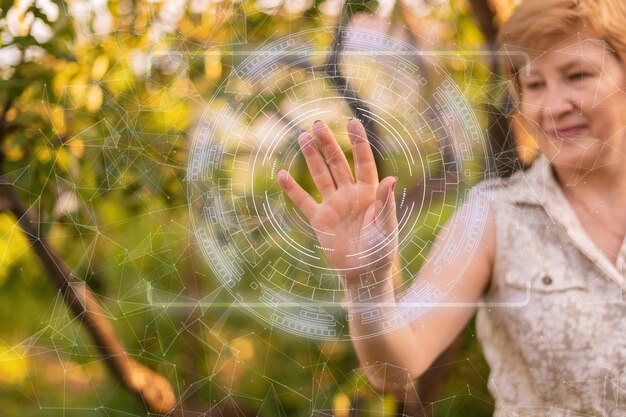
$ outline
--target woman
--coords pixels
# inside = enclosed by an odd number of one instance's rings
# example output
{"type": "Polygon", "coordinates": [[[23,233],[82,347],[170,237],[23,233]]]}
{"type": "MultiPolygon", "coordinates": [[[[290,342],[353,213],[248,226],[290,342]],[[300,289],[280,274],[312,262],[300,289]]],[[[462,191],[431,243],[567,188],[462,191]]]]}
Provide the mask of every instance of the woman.
{"type": "MultiPolygon", "coordinates": [[[[389,332],[381,328],[381,322],[351,320],[351,332],[362,365],[389,364],[388,372],[369,375],[373,384],[383,390],[401,389],[408,379],[421,375],[473,316],[475,302],[486,302],[478,311],[477,328],[491,372],[489,386],[496,401],[496,416],[568,416],[573,415],[626,416],[626,318],[626,86],[626,4],[621,0],[525,0],[501,29],[500,37],[504,50],[526,51],[528,60],[505,62],[520,103],[514,115],[538,142],[540,155],[529,171],[517,173],[507,180],[483,182],[473,194],[489,191],[490,199],[472,198],[457,211],[450,224],[439,237],[415,281],[447,289],[446,300],[459,307],[432,307],[421,317],[389,332]],[[476,250],[446,262],[441,255],[464,238],[471,224],[466,215],[477,208],[487,210],[487,221],[476,250]]],[[[378,309],[397,309],[392,280],[392,265],[397,253],[397,224],[393,191],[397,178],[389,177],[379,182],[373,158],[362,124],[352,119],[347,126],[355,161],[355,178],[333,135],[322,122],[315,122],[311,133],[300,134],[299,142],[314,181],[324,199],[319,205],[284,170],[278,173],[279,184],[314,227],[332,265],[349,273],[343,278],[351,314],[358,319],[362,289],[367,286],[369,301],[378,304],[378,309]],[[366,260],[351,255],[371,249],[373,244],[385,248],[366,260]]]]}

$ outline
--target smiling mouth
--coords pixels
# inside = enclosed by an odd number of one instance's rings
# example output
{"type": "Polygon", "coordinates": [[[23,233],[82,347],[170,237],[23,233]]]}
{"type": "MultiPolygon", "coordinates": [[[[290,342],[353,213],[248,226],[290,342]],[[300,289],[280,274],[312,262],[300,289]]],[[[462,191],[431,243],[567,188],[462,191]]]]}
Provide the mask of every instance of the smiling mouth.
{"type": "Polygon", "coordinates": [[[556,129],[549,132],[551,136],[557,139],[565,140],[572,139],[582,136],[586,130],[586,126],[582,125],[580,126],[576,126],[560,129],[556,129]]]}

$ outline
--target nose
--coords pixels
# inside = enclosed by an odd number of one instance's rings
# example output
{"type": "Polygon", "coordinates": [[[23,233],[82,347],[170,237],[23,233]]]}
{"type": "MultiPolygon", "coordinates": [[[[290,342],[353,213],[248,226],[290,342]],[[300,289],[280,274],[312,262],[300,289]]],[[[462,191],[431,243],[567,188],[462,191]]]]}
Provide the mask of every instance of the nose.
{"type": "Polygon", "coordinates": [[[568,94],[568,90],[557,83],[553,83],[552,85],[546,85],[545,93],[542,105],[543,116],[551,119],[557,119],[564,115],[574,111],[575,106],[570,94],[568,94]]]}

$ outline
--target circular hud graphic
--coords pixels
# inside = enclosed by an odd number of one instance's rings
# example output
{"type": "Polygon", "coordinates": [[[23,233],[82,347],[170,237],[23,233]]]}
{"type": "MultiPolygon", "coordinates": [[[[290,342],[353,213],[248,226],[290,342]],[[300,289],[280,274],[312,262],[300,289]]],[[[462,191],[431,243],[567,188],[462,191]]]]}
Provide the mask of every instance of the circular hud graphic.
{"type": "MultiPolygon", "coordinates": [[[[381,162],[382,176],[393,175],[400,177],[396,193],[400,234],[400,264],[398,268],[398,282],[406,282],[418,272],[430,244],[424,237],[424,228],[440,228],[450,212],[465,196],[469,179],[485,169],[485,145],[476,117],[462,93],[436,62],[407,44],[379,33],[354,29],[343,32],[343,49],[338,67],[349,83],[349,92],[337,89],[324,64],[331,52],[331,47],[320,48],[315,40],[332,38],[334,30],[297,33],[249,54],[233,71],[210,102],[197,127],[188,165],[188,190],[193,229],[204,256],[222,285],[233,295],[234,301],[270,325],[296,334],[318,339],[342,339],[348,337],[347,325],[350,320],[382,320],[384,329],[392,329],[399,323],[419,316],[429,305],[442,299],[447,290],[424,285],[402,285],[398,290],[400,306],[392,315],[383,314],[375,305],[364,304],[357,314],[348,315],[341,305],[345,295],[340,283],[341,273],[329,265],[311,227],[283,193],[276,181],[277,169],[286,169],[320,201],[306,168],[296,140],[298,133],[318,119],[328,123],[350,158],[350,148],[346,131],[347,120],[355,116],[346,98],[353,92],[363,101],[358,106],[362,118],[373,122],[379,139],[372,149],[381,162]]],[[[478,226],[461,247],[444,255],[452,260],[458,252],[470,250],[478,242],[481,231],[478,226]]],[[[486,213],[472,213],[473,218],[486,213]]]]}

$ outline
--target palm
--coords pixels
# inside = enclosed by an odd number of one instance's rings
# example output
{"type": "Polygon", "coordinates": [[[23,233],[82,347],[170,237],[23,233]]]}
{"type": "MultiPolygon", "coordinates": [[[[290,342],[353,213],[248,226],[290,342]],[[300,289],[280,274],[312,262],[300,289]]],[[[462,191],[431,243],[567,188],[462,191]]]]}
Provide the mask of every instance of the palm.
{"type": "Polygon", "coordinates": [[[342,190],[342,194],[337,193],[323,201],[314,215],[309,221],[316,232],[320,244],[325,250],[326,255],[332,264],[339,269],[359,267],[358,254],[365,252],[369,249],[365,242],[367,225],[371,225],[374,220],[375,189],[364,189],[358,190],[356,184],[352,190],[342,190]]]}
{"type": "Polygon", "coordinates": [[[323,159],[309,134],[304,133],[300,136],[299,141],[310,172],[324,200],[319,204],[283,171],[279,175],[279,182],[290,198],[309,220],[327,257],[334,267],[340,270],[349,270],[352,274],[365,272],[390,263],[395,255],[397,220],[391,191],[396,179],[388,178],[379,183],[372,152],[361,124],[352,120],[347,127],[353,146],[355,161],[356,183],[343,153],[327,127],[318,122],[314,127],[314,133],[324,155],[323,159]]]}

